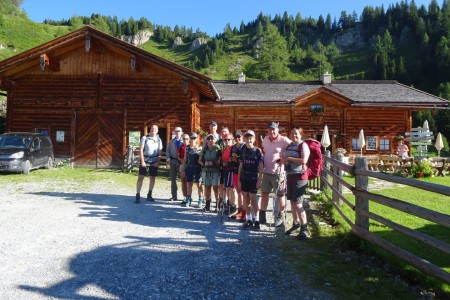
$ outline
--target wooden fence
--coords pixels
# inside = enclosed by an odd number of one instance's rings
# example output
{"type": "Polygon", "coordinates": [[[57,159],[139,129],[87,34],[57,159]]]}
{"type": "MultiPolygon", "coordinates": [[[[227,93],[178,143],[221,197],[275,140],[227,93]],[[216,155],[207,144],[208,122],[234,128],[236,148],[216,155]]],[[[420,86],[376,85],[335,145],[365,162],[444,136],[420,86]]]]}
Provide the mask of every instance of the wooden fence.
{"type": "MultiPolygon", "coordinates": [[[[444,196],[450,196],[450,187],[382,173],[369,170],[366,157],[356,157],[354,166],[349,165],[342,162],[342,156],[324,157],[324,167],[320,179],[320,188],[323,192],[325,188],[331,189],[331,196],[324,192],[326,198],[330,201],[341,216],[350,226],[353,233],[359,237],[371,242],[404,260],[418,269],[447,283],[450,284],[450,273],[422,258],[396,245],[369,231],[369,219],[374,220],[388,227],[446,253],[450,255],[450,245],[445,242],[426,234],[394,222],[374,213],[369,210],[369,203],[372,201],[391,208],[438,224],[450,228],[450,215],[418,206],[414,204],[372,193],[368,190],[368,183],[370,177],[405,185],[440,194],[444,196]],[[342,192],[343,186],[349,189],[355,195],[355,204],[351,203],[342,192]],[[344,204],[349,206],[355,213],[354,224],[344,212],[342,208],[344,204]],[[345,181],[342,177],[343,172],[355,175],[355,187],[345,181]]],[[[318,184],[316,179],[310,186],[318,184]]]]}

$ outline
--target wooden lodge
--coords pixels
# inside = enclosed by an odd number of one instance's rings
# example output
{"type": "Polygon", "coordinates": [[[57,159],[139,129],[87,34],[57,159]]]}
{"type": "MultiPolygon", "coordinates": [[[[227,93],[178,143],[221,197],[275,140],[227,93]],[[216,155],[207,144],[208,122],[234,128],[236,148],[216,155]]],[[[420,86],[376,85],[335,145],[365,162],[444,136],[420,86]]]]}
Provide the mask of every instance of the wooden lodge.
{"type": "Polygon", "coordinates": [[[215,120],[220,126],[243,130],[252,129],[261,137],[265,134],[267,124],[272,121],[280,122],[281,133],[287,134],[290,127],[301,126],[310,135],[320,139],[325,123],[328,127],[332,143],[331,150],[341,147],[356,152],[355,145],[360,129],[364,129],[367,145],[363,151],[370,154],[394,152],[396,136],[410,130],[412,123],[412,111],[425,109],[447,107],[448,101],[392,81],[331,81],[331,75],[325,74],[322,81],[306,82],[291,82],[245,81],[243,74],[237,81],[213,81],[208,77],[145,51],[88,26],[0,62],[0,89],[7,91],[7,131],[22,131],[45,132],[51,136],[54,144],[56,157],[71,159],[76,166],[86,166],[102,168],[120,167],[131,136],[144,135],[152,124],[158,124],[160,136],[165,143],[170,139],[173,128],[179,125],[186,132],[202,129],[207,131],[209,122],[215,120]]]}

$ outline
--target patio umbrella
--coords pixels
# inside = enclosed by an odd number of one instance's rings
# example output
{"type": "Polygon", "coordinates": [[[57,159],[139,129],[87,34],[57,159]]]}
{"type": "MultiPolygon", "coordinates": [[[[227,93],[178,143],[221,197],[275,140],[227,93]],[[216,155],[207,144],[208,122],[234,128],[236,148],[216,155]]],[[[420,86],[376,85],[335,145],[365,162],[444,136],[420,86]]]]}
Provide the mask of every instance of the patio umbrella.
{"type": "Polygon", "coordinates": [[[359,148],[360,146],[361,153],[361,157],[362,155],[362,148],[366,145],[364,135],[363,129],[361,129],[359,135],[359,139],[358,137],[357,144],[359,148]]]}
{"type": "Polygon", "coordinates": [[[438,151],[438,157],[440,157],[440,150],[444,148],[443,140],[442,137],[441,133],[438,133],[435,144],[435,147],[438,151]]]}
{"type": "Polygon", "coordinates": [[[326,124],[324,127],[324,128],[321,140],[321,144],[326,150],[327,148],[327,147],[331,145],[330,139],[328,131],[328,128],[326,124]]]}

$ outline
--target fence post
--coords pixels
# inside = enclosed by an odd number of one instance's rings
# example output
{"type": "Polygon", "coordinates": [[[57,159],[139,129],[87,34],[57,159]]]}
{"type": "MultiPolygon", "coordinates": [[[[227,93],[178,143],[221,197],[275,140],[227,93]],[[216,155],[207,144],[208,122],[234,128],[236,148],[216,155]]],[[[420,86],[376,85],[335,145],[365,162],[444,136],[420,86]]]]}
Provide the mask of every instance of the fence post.
{"type": "MultiPolygon", "coordinates": [[[[319,185],[320,191],[322,191],[323,192],[326,186],[324,182],[324,179],[326,182],[330,182],[330,176],[326,173],[324,172],[320,173],[325,175],[321,176],[320,177],[320,181],[319,185]]],[[[324,164],[323,168],[325,168],[328,170],[330,170],[330,164],[329,162],[324,160],[324,164]]],[[[325,150],[323,155],[327,157],[330,157],[330,152],[329,150],[325,150]]]]}
{"type": "MultiPolygon", "coordinates": [[[[333,186],[335,190],[333,190],[332,197],[333,202],[337,203],[340,207],[342,205],[342,201],[339,197],[340,194],[342,194],[342,186],[340,182],[336,179],[333,176],[333,186]]],[[[342,178],[343,172],[340,168],[335,165],[333,165],[333,173],[342,178]]],[[[341,162],[343,161],[343,155],[338,153],[333,155],[333,159],[335,159],[341,162]]]]}
{"type": "Polygon", "coordinates": [[[133,147],[130,145],[128,145],[126,155],[126,164],[125,169],[128,171],[132,169],[133,165],[133,147]]]}
{"type": "MultiPolygon", "coordinates": [[[[356,225],[364,229],[369,230],[369,218],[361,215],[357,213],[358,209],[364,211],[369,211],[369,200],[362,197],[356,196],[355,199],[355,208],[356,213],[355,218],[355,225],[356,225]]],[[[358,190],[368,191],[368,176],[359,175],[355,175],[355,188],[358,190]]],[[[363,157],[355,157],[355,170],[361,169],[366,170],[368,169],[367,158],[363,157]]]]}

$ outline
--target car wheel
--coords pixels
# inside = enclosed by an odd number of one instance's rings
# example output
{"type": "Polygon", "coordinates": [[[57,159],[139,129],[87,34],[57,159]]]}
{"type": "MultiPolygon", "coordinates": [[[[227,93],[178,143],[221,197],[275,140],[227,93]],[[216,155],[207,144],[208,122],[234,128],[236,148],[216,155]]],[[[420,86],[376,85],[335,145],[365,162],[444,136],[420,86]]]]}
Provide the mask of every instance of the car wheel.
{"type": "Polygon", "coordinates": [[[31,167],[31,165],[29,160],[28,160],[24,162],[23,174],[29,174],[31,167]]]}
{"type": "Polygon", "coordinates": [[[50,157],[49,157],[46,165],[45,166],[46,169],[51,169],[53,166],[53,159],[50,157]]]}

